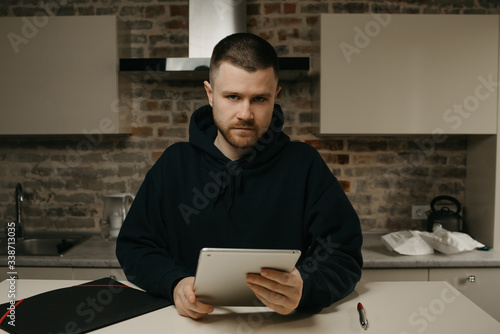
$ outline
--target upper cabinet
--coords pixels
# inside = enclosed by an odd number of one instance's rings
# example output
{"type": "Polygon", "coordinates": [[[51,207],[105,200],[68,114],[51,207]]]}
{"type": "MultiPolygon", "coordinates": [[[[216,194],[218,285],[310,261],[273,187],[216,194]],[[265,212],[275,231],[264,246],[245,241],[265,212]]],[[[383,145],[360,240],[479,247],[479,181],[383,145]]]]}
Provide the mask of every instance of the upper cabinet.
{"type": "Polygon", "coordinates": [[[322,14],[321,19],[321,36],[319,106],[319,133],[324,134],[495,134],[497,130],[498,65],[499,17],[495,15],[415,15],[365,14],[322,14]]]}
{"type": "Polygon", "coordinates": [[[119,78],[118,74],[119,58],[127,55],[122,43],[127,37],[127,33],[122,24],[115,16],[80,16],[62,17],[32,16],[34,17],[0,17],[0,35],[4,37],[0,41],[0,71],[2,78],[0,82],[0,135],[48,135],[97,133],[102,134],[125,134],[130,132],[130,113],[119,105],[119,78]]]}

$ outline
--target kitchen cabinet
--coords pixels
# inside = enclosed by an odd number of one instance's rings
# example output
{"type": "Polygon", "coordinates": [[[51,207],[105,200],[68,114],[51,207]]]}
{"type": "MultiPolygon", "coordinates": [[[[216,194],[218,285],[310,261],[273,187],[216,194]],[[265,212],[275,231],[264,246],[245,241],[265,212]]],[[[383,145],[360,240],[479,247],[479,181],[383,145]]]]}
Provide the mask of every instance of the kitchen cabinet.
{"type": "MultiPolygon", "coordinates": [[[[69,280],[73,279],[82,280],[93,280],[105,277],[113,277],[118,280],[126,280],[125,274],[121,268],[96,268],[64,267],[17,267],[15,271],[19,279],[55,279],[62,280],[66,279],[69,280]]],[[[0,267],[1,273],[0,280],[11,278],[6,267],[0,267]]]]}
{"type": "Polygon", "coordinates": [[[429,134],[438,142],[447,134],[497,134],[499,15],[396,15],[374,14],[321,14],[321,41],[319,83],[319,134],[429,134]]]}
{"type": "Polygon", "coordinates": [[[431,268],[429,271],[429,281],[446,281],[453,286],[468,298],[500,322],[500,291],[498,285],[500,274],[500,268],[431,268]]]}
{"type": "MultiPolygon", "coordinates": [[[[57,279],[62,280],[69,279],[73,279],[72,268],[52,267],[16,267],[15,271],[19,279],[57,279]]],[[[0,267],[1,273],[0,279],[3,280],[9,278],[12,276],[8,274],[9,270],[5,267],[0,267]]]]}
{"type": "Polygon", "coordinates": [[[0,42],[0,72],[2,76],[0,83],[0,117],[0,135],[53,135],[76,134],[90,136],[94,143],[96,137],[105,134],[130,134],[130,124],[131,112],[120,104],[119,91],[124,88],[127,80],[121,80],[118,70],[120,57],[127,57],[127,31],[124,23],[114,16],[36,16],[30,17],[0,17],[0,35],[4,36],[0,42]]]}
{"type": "Polygon", "coordinates": [[[362,274],[361,281],[367,282],[378,281],[428,281],[428,268],[420,268],[418,269],[363,269],[362,274]]]}
{"type": "Polygon", "coordinates": [[[500,321],[500,310],[499,305],[500,295],[500,291],[497,287],[500,275],[500,268],[491,267],[487,268],[469,267],[471,268],[418,268],[414,269],[410,268],[406,269],[363,269],[361,282],[382,281],[446,281],[454,287],[497,320],[500,321]]]}
{"type": "Polygon", "coordinates": [[[125,275],[122,269],[118,268],[73,268],[73,279],[78,280],[93,280],[105,277],[112,277],[118,280],[127,280],[125,275]]]}

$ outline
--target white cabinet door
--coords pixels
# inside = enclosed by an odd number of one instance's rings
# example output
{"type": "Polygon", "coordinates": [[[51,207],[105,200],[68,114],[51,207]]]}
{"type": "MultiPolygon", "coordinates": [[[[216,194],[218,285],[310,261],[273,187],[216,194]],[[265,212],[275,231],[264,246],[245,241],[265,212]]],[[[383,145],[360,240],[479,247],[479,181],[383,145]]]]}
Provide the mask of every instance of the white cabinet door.
{"type": "Polygon", "coordinates": [[[363,269],[362,274],[361,281],[369,282],[372,281],[428,281],[428,268],[423,268],[421,269],[363,269]]]}
{"type": "Polygon", "coordinates": [[[452,285],[463,294],[497,320],[500,321],[500,290],[497,285],[500,281],[500,268],[463,268],[437,269],[431,268],[429,274],[429,281],[446,281],[452,285]]]}
{"type": "Polygon", "coordinates": [[[320,134],[435,134],[437,141],[442,140],[442,134],[495,134],[497,130],[498,43],[499,15],[401,15],[379,14],[321,14],[320,103],[320,134]]]}
{"type": "Polygon", "coordinates": [[[94,138],[101,134],[130,133],[130,113],[119,108],[119,83],[118,68],[121,46],[119,38],[123,31],[123,23],[114,16],[36,16],[30,17],[0,17],[0,35],[3,36],[0,42],[0,118],[0,135],[19,135],[86,134],[94,138]]]}

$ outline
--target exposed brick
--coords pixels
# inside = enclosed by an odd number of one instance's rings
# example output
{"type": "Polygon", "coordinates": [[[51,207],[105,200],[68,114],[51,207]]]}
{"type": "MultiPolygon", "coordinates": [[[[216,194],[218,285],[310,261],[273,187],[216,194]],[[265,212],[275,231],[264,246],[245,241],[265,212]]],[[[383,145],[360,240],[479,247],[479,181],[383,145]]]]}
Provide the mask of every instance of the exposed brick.
{"type": "Polygon", "coordinates": [[[319,44],[318,46],[312,45],[300,45],[298,46],[294,46],[293,49],[295,53],[300,54],[308,55],[313,54],[318,54],[320,50],[319,48],[319,44]]]}
{"type": "Polygon", "coordinates": [[[340,180],[338,181],[340,185],[344,191],[345,193],[346,191],[346,193],[350,191],[350,181],[340,180]]]}
{"type": "Polygon", "coordinates": [[[251,28],[258,27],[259,25],[259,20],[254,18],[249,18],[247,21],[247,27],[251,28]]]}
{"type": "Polygon", "coordinates": [[[315,139],[317,140],[305,140],[305,142],[313,147],[318,150],[323,150],[338,151],[343,149],[343,141],[341,140],[319,140],[315,139]]]}
{"type": "MultiPolygon", "coordinates": [[[[313,129],[312,131],[311,127],[307,127],[301,126],[295,131],[297,132],[296,134],[300,136],[302,135],[306,135],[311,134],[313,133],[313,129]]],[[[291,133],[291,130],[290,131],[291,133]]]]}
{"type": "Polygon", "coordinates": [[[396,5],[379,5],[377,4],[372,6],[372,12],[375,13],[382,13],[395,14],[400,12],[400,6],[396,5]]]}
{"type": "Polygon", "coordinates": [[[186,19],[189,15],[189,9],[188,5],[170,5],[169,7],[171,16],[179,16],[186,17],[186,19]]]}
{"type": "Polygon", "coordinates": [[[321,155],[326,163],[329,164],[336,164],[345,165],[349,164],[349,155],[344,154],[340,154],[328,153],[322,152],[321,155]]]}
{"type": "Polygon", "coordinates": [[[80,7],[76,9],[78,15],[95,15],[95,10],[93,6],[89,6],[87,7],[80,7]]]}
{"type": "Polygon", "coordinates": [[[259,4],[247,4],[247,15],[260,15],[260,9],[261,5],[259,4]]]}
{"type": "Polygon", "coordinates": [[[161,137],[178,137],[183,138],[187,137],[187,132],[186,128],[171,128],[161,127],[163,128],[158,128],[158,136],[161,137]]]}
{"type": "Polygon", "coordinates": [[[131,34],[131,43],[139,44],[143,44],[147,42],[147,38],[145,34],[131,34]]]}
{"type": "Polygon", "coordinates": [[[166,28],[169,29],[188,29],[189,25],[188,21],[186,20],[169,20],[165,25],[166,28]]]}
{"type": "Polygon", "coordinates": [[[161,156],[163,153],[164,152],[154,152],[153,151],[152,156],[154,160],[158,160],[161,156]]]}
{"type": "Polygon", "coordinates": [[[185,47],[168,47],[154,48],[150,53],[151,57],[184,57],[188,55],[188,50],[187,46],[185,47]]]}
{"type": "Polygon", "coordinates": [[[355,154],[353,157],[353,163],[356,164],[369,164],[373,163],[374,159],[374,157],[375,156],[371,155],[355,154]]]}
{"type": "Polygon", "coordinates": [[[304,13],[327,13],[328,11],[328,4],[326,3],[322,3],[318,4],[314,4],[302,5],[301,8],[301,12],[304,13]]]}
{"type": "Polygon", "coordinates": [[[169,122],[169,118],[168,116],[158,115],[150,115],[148,116],[147,117],[147,122],[150,123],[167,123],[169,122]]]}
{"type": "Polygon", "coordinates": [[[272,4],[264,4],[264,13],[266,14],[281,13],[281,5],[278,3],[274,3],[272,4]]]}
{"type": "Polygon", "coordinates": [[[141,136],[151,136],[152,134],[152,128],[148,127],[134,127],[131,129],[131,133],[132,135],[141,136]]]}
{"type": "MultiPolygon", "coordinates": [[[[135,136],[126,137],[110,136],[90,150],[85,150],[81,136],[4,138],[0,142],[0,203],[0,220],[16,216],[12,192],[19,179],[25,188],[26,201],[23,212],[28,229],[93,230],[98,233],[99,205],[95,196],[103,190],[137,192],[146,173],[165,148],[176,142],[187,140],[189,117],[196,108],[206,104],[206,95],[200,82],[171,81],[152,73],[138,75],[131,73],[129,77],[131,86],[125,93],[132,101],[127,105],[132,115],[135,136]]],[[[428,146],[431,136],[379,136],[365,137],[345,136],[316,137],[312,125],[312,87],[305,80],[283,81],[279,101],[284,108],[286,120],[284,130],[294,141],[305,141],[317,148],[358,212],[363,229],[384,231],[395,229],[422,228],[421,223],[411,221],[407,203],[428,203],[437,194],[449,194],[463,201],[465,196],[465,184],[467,137],[450,135],[445,142],[428,146]]],[[[422,0],[356,1],[316,0],[302,1],[252,0],[247,2],[247,30],[261,36],[272,43],[279,56],[309,56],[319,53],[318,26],[320,13],[369,13],[496,14],[500,13],[500,3],[494,0],[436,0],[431,2],[422,0]]],[[[73,0],[58,9],[57,15],[117,15],[126,21],[131,29],[131,57],[184,57],[188,55],[188,0],[171,0],[73,0]]],[[[0,7],[0,16],[32,16],[44,13],[38,0],[7,0],[0,7]]]]}
{"type": "Polygon", "coordinates": [[[153,99],[163,99],[167,98],[167,96],[165,90],[159,89],[152,89],[151,92],[150,97],[153,99]]]}
{"type": "Polygon", "coordinates": [[[465,168],[447,167],[449,168],[443,167],[445,168],[435,169],[433,170],[432,175],[437,177],[454,178],[464,178],[466,174],[466,170],[465,168]]]}
{"type": "Polygon", "coordinates": [[[334,3],[333,6],[333,12],[336,13],[365,13],[369,12],[369,4],[367,3],[334,3]]]}
{"type": "Polygon", "coordinates": [[[296,13],[297,9],[297,4],[293,3],[284,3],[283,6],[283,12],[286,14],[292,14],[296,13]]]}
{"type": "MultiPolygon", "coordinates": [[[[277,19],[276,22],[278,26],[285,26],[296,25],[300,25],[302,20],[299,18],[279,18],[281,19],[277,19]]],[[[298,33],[297,34],[298,36],[298,33]]]]}
{"type": "Polygon", "coordinates": [[[140,6],[125,6],[121,7],[119,14],[121,16],[142,16],[144,11],[144,7],[140,6]]]}
{"type": "Polygon", "coordinates": [[[188,123],[188,119],[189,121],[187,114],[183,112],[175,112],[177,113],[173,113],[173,123],[176,124],[184,124],[188,123]]]}
{"type": "Polygon", "coordinates": [[[71,216],[80,217],[84,217],[88,216],[89,211],[88,208],[78,204],[75,204],[69,207],[69,215],[71,216]]]}
{"type": "Polygon", "coordinates": [[[158,110],[158,102],[152,101],[142,101],[141,104],[141,110],[147,111],[158,110]]]}
{"type": "Polygon", "coordinates": [[[363,140],[364,141],[354,139],[348,141],[348,150],[352,152],[378,151],[385,151],[387,148],[387,142],[385,141],[375,141],[371,140],[367,141],[363,140]]]}
{"type": "Polygon", "coordinates": [[[126,22],[128,27],[133,30],[147,30],[152,28],[152,22],[150,21],[142,20],[139,20],[135,21],[128,21],[126,22]]]}
{"type": "Polygon", "coordinates": [[[153,18],[165,15],[165,7],[161,5],[156,5],[154,6],[149,6],[145,8],[145,17],[148,18],[153,18]]]}
{"type": "Polygon", "coordinates": [[[144,49],[142,48],[131,48],[131,54],[132,58],[140,58],[144,57],[144,49]]]}
{"type": "Polygon", "coordinates": [[[299,38],[299,33],[298,29],[292,29],[290,30],[279,30],[278,33],[278,38],[280,41],[284,41],[290,39],[288,38],[297,39],[299,38]]]}
{"type": "MultiPolygon", "coordinates": [[[[117,13],[119,8],[118,6],[111,6],[113,7],[100,8],[96,8],[96,15],[113,15],[117,13]]],[[[58,13],[58,15],[75,15],[73,14],[66,13],[62,14],[61,11],[61,10],[58,13]]]]}
{"type": "Polygon", "coordinates": [[[309,26],[313,26],[317,24],[319,20],[319,16],[310,16],[306,17],[306,24],[309,26]]]}
{"type": "Polygon", "coordinates": [[[149,43],[152,44],[156,44],[160,42],[167,42],[168,40],[168,38],[164,35],[150,35],[149,37],[148,35],[149,43]]]}

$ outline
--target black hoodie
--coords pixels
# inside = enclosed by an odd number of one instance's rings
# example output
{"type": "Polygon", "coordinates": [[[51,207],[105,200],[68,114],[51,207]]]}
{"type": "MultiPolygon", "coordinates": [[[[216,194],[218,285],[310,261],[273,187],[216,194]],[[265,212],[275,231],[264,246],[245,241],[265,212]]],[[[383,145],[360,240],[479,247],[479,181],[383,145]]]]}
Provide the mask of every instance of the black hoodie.
{"type": "Polygon", "coordinates": [[[302,253],[297,266],[304,282],[299,309],[315,311],[328,306],[351,292],[360,278],[362,262],[361,249],[362,239],[359,219],[341,187],[316,150],[304,143],[292,142],[282,130],[284,116],[279,106],[275,105],[272,122],[267,132],[248,153],[234,162],[223,155],[213,143],[217,134],[210,106],[201,107],[192,114],[189,131],[189,143],[176,143],[166,150],[147,174],[122,227],[117,242],[116,254],[129,280],[154,295],[165,297],[173,302],[172,290],[180,279],[195,275],[199,252],[204,247],[286,249],[299,249],[302,253]]]}

